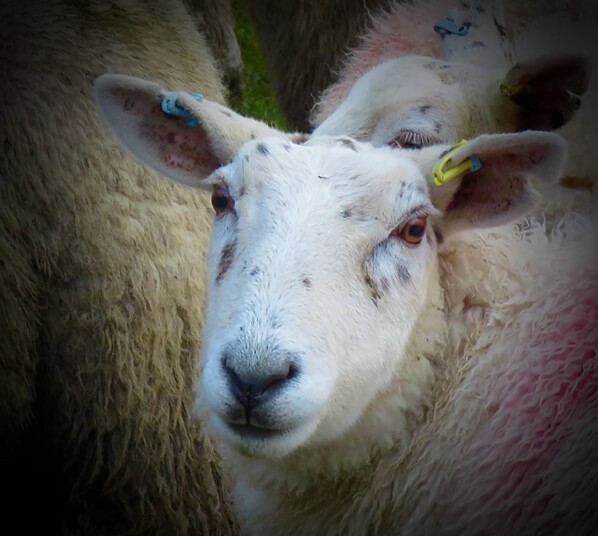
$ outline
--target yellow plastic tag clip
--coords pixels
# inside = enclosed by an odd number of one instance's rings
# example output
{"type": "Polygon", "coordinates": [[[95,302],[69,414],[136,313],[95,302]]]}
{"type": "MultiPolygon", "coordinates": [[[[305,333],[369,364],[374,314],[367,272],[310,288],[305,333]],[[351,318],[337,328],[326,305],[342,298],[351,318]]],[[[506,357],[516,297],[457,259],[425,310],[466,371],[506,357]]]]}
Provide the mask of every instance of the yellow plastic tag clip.
{"type": "Polygon", "coordinates": [[[457,150],[466,144],[467,140],[464,139],[459,142],[441,158],[439,160],[434,166],[433,171],[433,181],[436,186],[440,186],[444,184],[457,176],[467,172],[471,172],[479,170],[483,165],[477,156],[472,155],[458,164],[445,170],[445,167],[457,150]]]}
{"type": "Polygon", "coordinates": [[[523,84],[511,84],[504,82],[500,85],[501,92],[507,97],[512,97],[520,93],[524,88],[523,84]]]}

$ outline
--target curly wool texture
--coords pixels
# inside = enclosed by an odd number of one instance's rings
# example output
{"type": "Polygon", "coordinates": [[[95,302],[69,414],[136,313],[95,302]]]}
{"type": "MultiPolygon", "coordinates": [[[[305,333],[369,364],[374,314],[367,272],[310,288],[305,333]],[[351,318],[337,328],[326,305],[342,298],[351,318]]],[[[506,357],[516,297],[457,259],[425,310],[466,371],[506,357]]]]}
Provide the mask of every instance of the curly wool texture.
{"type": "Polygon", "coordinates": [[[410,453],[404,458],[401,475],[408,475],[407,484],[400,492],[401,525],[407,533],[430,534],[508,534],[590,534],[598,523],[595,505],[598,480],[597,458],[598,428],[595,423],[598,409],[598,287],[597,253],[587,246],[598,238],[595,221],[570,213],[548,239],[541,224],[535,222],[523,242],[513,242],[492,234],[473,238],[469,255],[457,254],[458,267],[447,265],[456,288],[464,289],[473,276],[477,282],[474,296],[452,292],[452,299],[472,308],[474,342],[440,385],[440,395],[430,420],[414,435],[410,453]],[[483,265],[471,253],[480,250],[480,241],[492,241],[512,264],[506,273],[499,263],[483,265]],[[505,281],[503,297],[494,285],[505,281]]]}
{"type": "MultiPolygon", "coordinates": [[[[212,220],[206,196],[169,183],[126,157],[107,134],[92,102],[92,81],[103,72],[118,72],[151,78],[171,87],[193,88],[214,100],[223,101],[223,87],[206,44],[180,2],[67,2],[5,2],[0,9],[0,32],[4,39],[0,52],[0,130],[3,149],[0,154],[0,257],[3,263],[0,290],[2,346],[0,350],[0,433],[5,481],[15,505],[25,501],[48,520],[60,516],[53,503],[62,493],[91,512],[107,515],[109,532],[165,534],[231,534],[236,526],[229,510],[227,484],[220,471],[215,450],[190,412],[202,310],[205,279],[205,253],[212,220]]],[[[14,507],[21,527],[28,523],[14,507]]],[[[5,511],[13,515],[10,501],[5,511]]]]}

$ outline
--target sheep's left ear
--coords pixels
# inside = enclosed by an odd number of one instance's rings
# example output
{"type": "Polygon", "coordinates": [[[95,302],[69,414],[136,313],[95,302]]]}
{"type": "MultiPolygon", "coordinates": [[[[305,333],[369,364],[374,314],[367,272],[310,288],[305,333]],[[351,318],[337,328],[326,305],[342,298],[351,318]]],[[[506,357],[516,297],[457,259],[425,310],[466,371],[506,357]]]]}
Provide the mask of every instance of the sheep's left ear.
{"type": "Polygon", "coordinates": [[[94,95],[97,108],[115,137],[136,157],[168,178],[191,186],[208,187],[206,179],[214,170],[232,158],[242,144],[254,138],[276,136],[287,137],[283,133],[259,121],[244,117],[217,103],[204,99],[201,95],[184,92],[171,92],[161,88],[158,84],[129,76],[113,74],[106,74],[97,78],[94,84],[94,95]]]}
{"type": "Polygon", "coordinates": [[[517,120],[519,129],[555,130],[567,123],[574,115],[581,105],[581,97],[588,88],[591,68],[588,59],[581,55],[572,54],[558,57],[548,56],[518,63],[510,69],[500,86],[503,97],[512,101],[517,105],[518,111],[517,120]]]}
{"type": "Polygon", "coordinates": [[[566,159],[566,144],[561,137],[553,133],[528,131],[522,133],[482,135],[455,148],[429,147],[413,155],[427,175],[432,203],[444,213],[444,235],[461,230],[498,226],[517,220],[531,211],[539,201],[539,196],[529,183],[529,178],[533,177],[544,182],[556,182],[562,174],[566,159]],[[435,181],[435,175],[437,179],[449,179],[439,186],[435,181]],[[472,171],[471,166],[479,161],[480,168],[472,171]]]}

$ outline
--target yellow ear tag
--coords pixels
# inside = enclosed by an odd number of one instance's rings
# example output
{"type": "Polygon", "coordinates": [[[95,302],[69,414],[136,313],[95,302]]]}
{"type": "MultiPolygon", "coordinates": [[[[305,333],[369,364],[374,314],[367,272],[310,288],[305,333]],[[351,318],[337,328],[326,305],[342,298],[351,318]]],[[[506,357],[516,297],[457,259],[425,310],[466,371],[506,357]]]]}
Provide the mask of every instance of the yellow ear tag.
{"type": "Polygon", "coordinates": [[[500,85],[501,92],[507,97],[512,97],[520,93],[523,89],[523,84],[511,84],[504,82],[500,85]]]}
{"type": "Polygon", "coordinates": [[[468,141],[464,139],[459,142],[442,157],[438,161],[433,168],[433,181],[436,186],[440,186],[451,180],[457,176],[467,172],[471,172],[476,171],[483,166],[477,156],[472,155],[458,164],[445,170],[445,167],[457,150],[464,146],[468,141]]]}

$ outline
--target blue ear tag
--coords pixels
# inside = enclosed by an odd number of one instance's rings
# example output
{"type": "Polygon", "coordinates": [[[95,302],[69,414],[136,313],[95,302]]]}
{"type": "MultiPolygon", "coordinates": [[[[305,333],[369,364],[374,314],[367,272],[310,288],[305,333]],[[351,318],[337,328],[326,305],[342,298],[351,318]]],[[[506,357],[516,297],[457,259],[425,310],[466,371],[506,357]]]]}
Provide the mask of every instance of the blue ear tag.
{"type": "Polygon", "coordinates": [[[476,171],[482,168],[482,164],[478,157],[475,155],[470,155],[469,160],[471,164],[471,168],[469,169],[469,173],[476,171]]]}
{"type": "Polygon", "coordinates": [[[441,20],[434,25],[434,31],[443,37],[447,35],[452,35],[463,36],[467,35],[469,29],[469,25],[465,24],[461,25],[449,18],[446,18],[441,20]]]}
{"type": "MultiPolygon", "coordinates": [[[[194,127],[199,126],[200,122],[188,111],[178,105],[177,100],[180,94],[181,93],[173,92],[166,94],[161,103],[161,110],[168,115],[170,115],[187,119],[186,124],[187,126],[194,127]]],[[[199,93],[189,93],[193,98],[199,102],[201,102],[204,97],[199,93]]]]}

